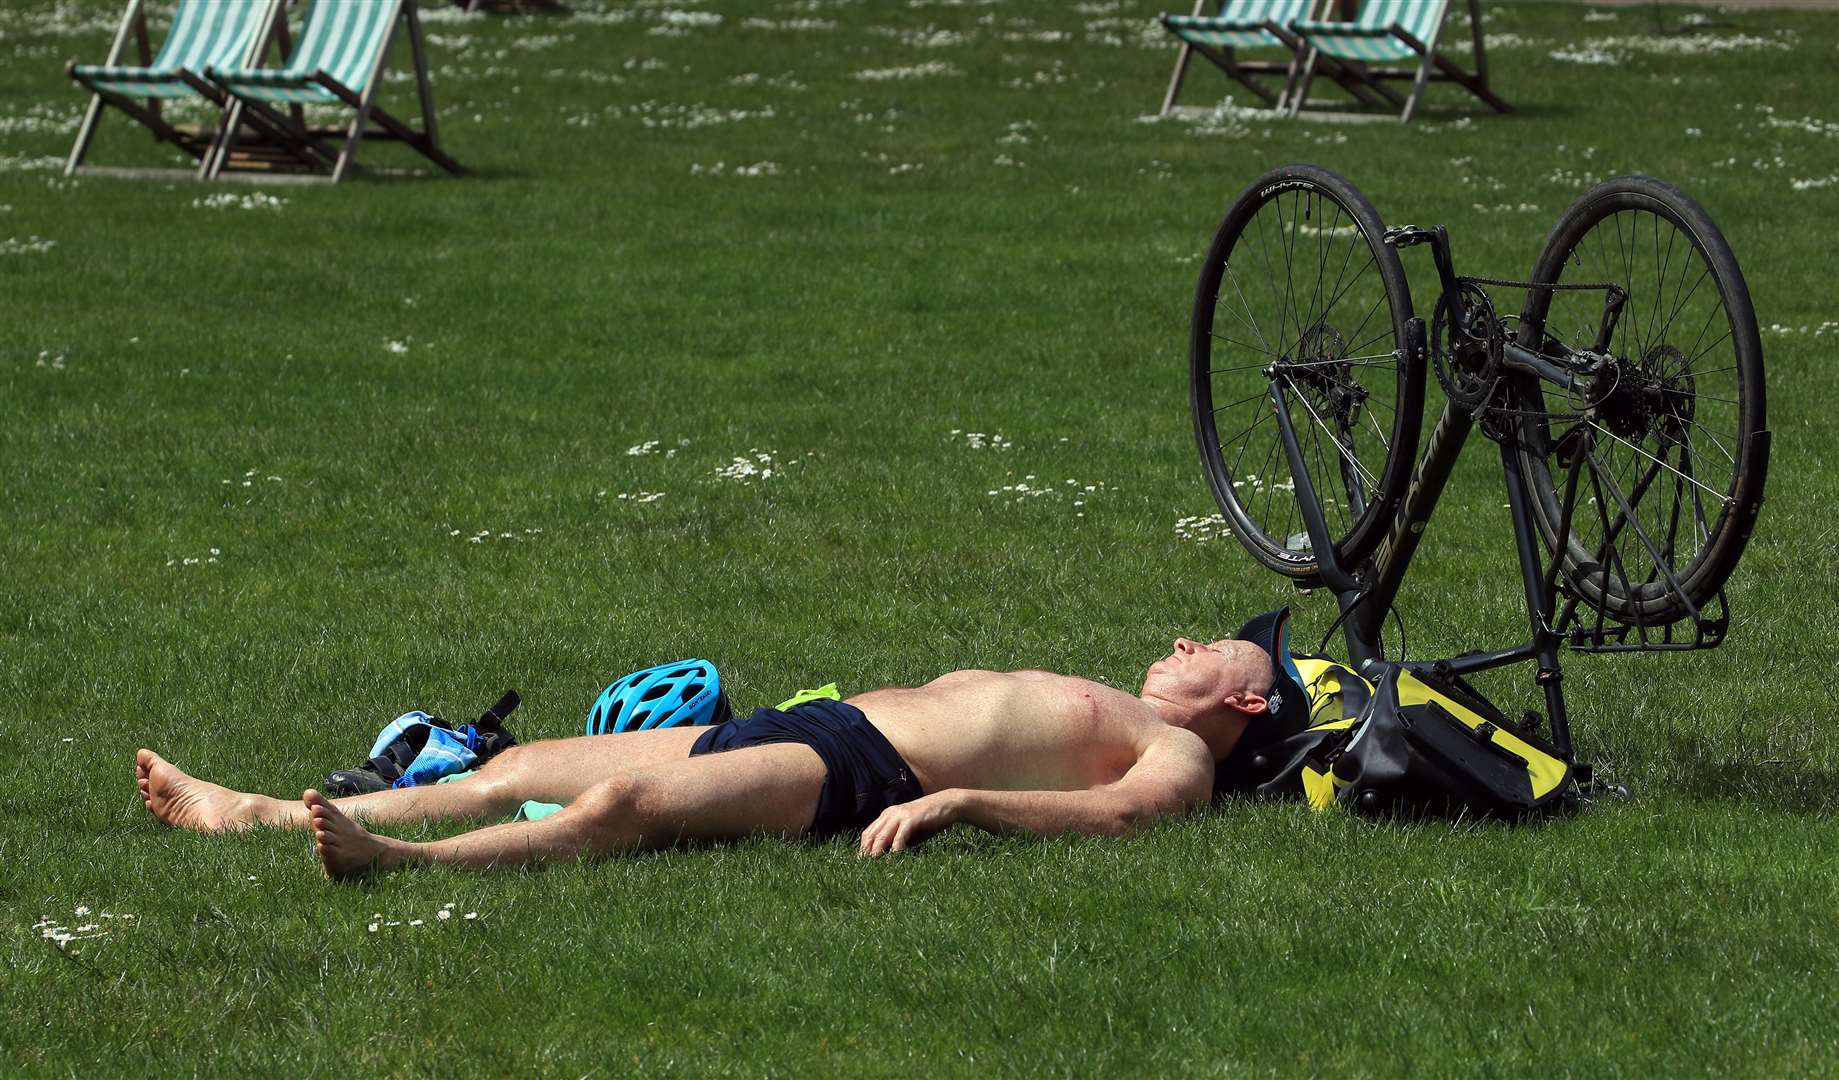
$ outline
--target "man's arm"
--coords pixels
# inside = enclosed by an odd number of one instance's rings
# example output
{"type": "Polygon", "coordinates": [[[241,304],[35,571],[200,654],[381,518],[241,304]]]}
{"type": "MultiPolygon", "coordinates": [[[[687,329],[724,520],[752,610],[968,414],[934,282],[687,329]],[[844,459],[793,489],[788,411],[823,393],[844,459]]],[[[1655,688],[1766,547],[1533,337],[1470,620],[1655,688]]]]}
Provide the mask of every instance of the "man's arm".
{"type": "Polygon", "coordinates": [[[1171,727],[1151,741],[1125,775],[1114,783],[1079,791],[1023,791],[947,789],[886,809],[862,834],[859,855],[871,857],[903,849],[961,821],[994,833],[1024,832],[1046,837],[1066,833],[1121,836],[1162,818],[1208,802],[1212,791],[1213,761],[1204,741],[1192,732],[1171,727]]]}

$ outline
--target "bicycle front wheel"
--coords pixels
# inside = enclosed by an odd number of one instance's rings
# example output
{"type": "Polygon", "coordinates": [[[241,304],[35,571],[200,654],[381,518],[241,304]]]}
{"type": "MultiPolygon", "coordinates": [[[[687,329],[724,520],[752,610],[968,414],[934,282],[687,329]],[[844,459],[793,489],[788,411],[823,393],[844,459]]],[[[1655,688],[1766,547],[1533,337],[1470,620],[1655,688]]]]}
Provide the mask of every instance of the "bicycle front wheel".
{"type": "Polygon", "coordinates": [[[1583,195],[1559,220],[1534,266],[1533,283],[1612,283],[1628,295],[1612,333],[1604,342],[1604,291],[1531,288],[1522,318],[1521,344],[1558,353],[1601,349],[1613,367],[1589,392],[1565,391],[1546,383],[1522,385],[1521,466],[1533,492],[1533,519],[1573,591],[1586,603],[1614,619],[1636,626],[1663,626],[1710,602],[1733,571],[1750,537],[1760,508],[1768,458],[1760,337],[1746,283],[1727,242],[1700,206],[1680,190],[1650,177],[1622,177],[1603,182],[1583,195]],[[1560,535],[1566,486],[1573,468],[1578,478],[1567,535],[1560,535]]]}
{"type": "Polygon", "coordinates": [[[1190,396],[1196,438],[1210,490],[1239,540],[1265,566],[1294,578],[1311,578],[1320,566],[1295,499],[1295,480],[1281,442],[1270,386],[1281,382],[1311,483],[1322,504],[1338,563],[1351,568],[1375,548],[1406,485],[1418,439],[1423,397],[1423,359],[1407,347],[1407,324],[1413,315],[1408,284],[1396,251],[1384,242],[1382,221],[1368,200],[1343,177],[1315,165],[1290,165],[1269,172],[1251,184],[1229,208],[1206,255],[1195,298],[1190,341],[1190,396]]]}

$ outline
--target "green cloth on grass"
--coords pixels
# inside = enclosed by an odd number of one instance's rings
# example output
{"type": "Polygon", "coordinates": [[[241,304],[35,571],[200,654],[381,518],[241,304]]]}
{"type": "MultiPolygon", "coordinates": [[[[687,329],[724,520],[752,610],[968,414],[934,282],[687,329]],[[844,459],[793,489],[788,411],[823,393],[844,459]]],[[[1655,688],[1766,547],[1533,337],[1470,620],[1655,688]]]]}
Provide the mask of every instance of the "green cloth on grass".
{"type": "Polygon", "coordinates": [[[516,821],[533,821],[548,817],[558,812],[563,808],[562,804],[546,803],[532,800],[524,802],[512,819],[516,821]]]}
{"type": "MultiPolygon", "coordinates": [[[[551,815],[562,809],[562,804],[545,803],[533,801],[526,801],[513,817],[513,821],[538,820],[551,815]]],[[[476,774],[477,769],[442,777],[435,782],[442,784],[460,781],[476,774]]]]}

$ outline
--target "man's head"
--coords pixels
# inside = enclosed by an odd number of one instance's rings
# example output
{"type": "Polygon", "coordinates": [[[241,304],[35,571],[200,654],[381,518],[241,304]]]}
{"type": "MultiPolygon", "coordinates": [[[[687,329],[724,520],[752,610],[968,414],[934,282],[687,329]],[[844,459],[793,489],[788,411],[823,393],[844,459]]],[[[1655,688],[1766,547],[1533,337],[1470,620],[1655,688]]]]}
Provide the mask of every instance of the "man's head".
{"type": "Polygon", "coordinates": [[[1248,725],[1266,719],[1288,724],[1300,710],[1306,715],[1306,698],[1296,678],[1287,643],[1288,609],[1263,614],[1247,623],[1235,638],[1203,644],[1178,637],[1169,656],[1149,666],[1140,696],[1168,722],[1194,731],[1206,740],[1217,761],[1225,758],[1239,742],[1248,725]]]}

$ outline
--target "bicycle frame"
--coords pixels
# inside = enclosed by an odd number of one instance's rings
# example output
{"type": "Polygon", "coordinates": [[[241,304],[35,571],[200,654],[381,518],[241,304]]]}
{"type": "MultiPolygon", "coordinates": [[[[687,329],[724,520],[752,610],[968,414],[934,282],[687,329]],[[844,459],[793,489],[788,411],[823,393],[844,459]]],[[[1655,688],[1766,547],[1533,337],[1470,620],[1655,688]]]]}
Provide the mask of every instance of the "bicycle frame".
{"type": "MultiPolygon", "coordinates": [[[[1382,644],[1383,624],[1480,410],[1451,401],[1440,415],[1385,534],[1371,557],[1359,567],[1341,566],[1292,421],[1281,365],[1272,365],[1269,395],[1295,487],[1295,498],[1318,563],[1317,579],[1335,593],[1350,662],[1364,676],[1376,682],[1389,665],[1382,644]]],[[[1584,454],[1575,454],[1566,481],[1561,521],[1549,569],[1533,517],[1534,490],[1522,471],[1523,434],[1518,423],[1490,432],[1499,445],[1528,618],[1529,639],[1511,647],[1432,660],[1395,662],[1409,671],[1448,678],[1528,661],[1536,663],[1535,681],[1543,693],[1552,744],[1568,761],[1574,758],[1558,653],[1568,643],[1564,628],[1574,620],[1579,598],[1573,594],[1560,612],[1558,579],[1571,526],[1584,454]]],[[[1608,351],[1626,293],[1611,287],[1594,348],[1551,358],[1509,339],[1502,344],[1501,368],[1519,378],[1533,377],[1575,391],[1609,360],[1608,351]]],[[[1643,627],[1639,644],[1626,644],[1627,627],[1606,632],[1600,610],[1594,631],[1574,630],[1575,645],[1586,652],[1709,648],[1719,644],[1729,617],[1726,610],[1709,620],[1686,598],[1698,634],[1693,642],[1673,642],[1670,626],[1663,642],[1650,642],[1643,627]]],[[[1452,264],[1446,229],[1403,227],[1387,230],[1385,242],[1398,247],[1430,244],[1453,327],[1466,331],[1470,320],[1452,264]]],[[[1406,348],[1423,357],[1427,348],[1425,325],[1415,314],[1408,322],[1406,348]]],[[[1605,532],[1612,538],[1628,518],[1621,516],[1612,528],[1605,517],[1605,532]]],[[[1686,596],[1669,574],[1666,584],[1686,596]]]]}
{"type": "MultiPolygon", "coordinates": [[[[1453,405],[1446,406],[1431,434],[1423,457],[1415,468],[1400,507],[1370,563],[1370,582],[1363,582],[1335,559],[1325,517],[1306,469],[1281,382],[1273,381],[1270,392],[1284,450],[1296,483],[1296,499],[1319,564],[1319,577],[1334,593],[1344,620],[1343,629],[1349,660],[1363,676],[1376,680],[1386,663],[1381,644],[1382,623],[1396,596],[1451,472],[1474,425],[1474,415],[1453,405]]],[[[1531,660],[1538,662],[1536,681],[1543,689],[1552,742],[1568,760],[1573,754],[1558,658],[1562,635],[1553,630],[1553,585],[1543,570],[1528,502],[1532,495],[1520,471],[1517,442],[1509,439],[1500,446],[1531,635],[1526,643],[1502,650],[1466,653],[1455,657],[1402,663],[1406,669],[1448,677],[1531,660]]]]}

